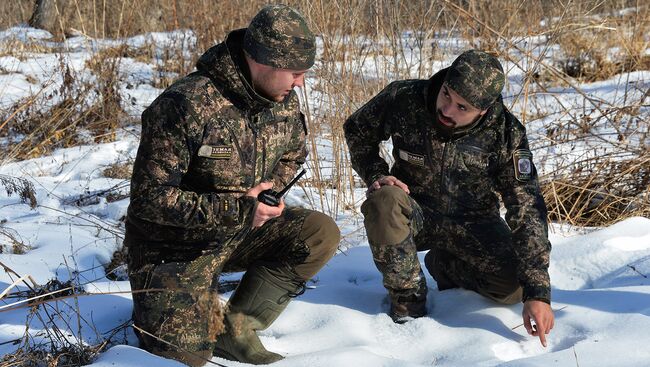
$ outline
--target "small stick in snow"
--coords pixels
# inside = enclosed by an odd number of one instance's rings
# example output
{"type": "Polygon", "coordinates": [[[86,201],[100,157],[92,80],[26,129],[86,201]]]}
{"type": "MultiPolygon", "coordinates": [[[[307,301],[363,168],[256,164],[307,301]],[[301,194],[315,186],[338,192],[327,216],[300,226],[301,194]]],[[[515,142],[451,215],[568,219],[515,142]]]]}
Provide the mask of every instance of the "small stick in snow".
{"type": "Polygon", "coordinates": [[[635,268],[635,266],[631,265],[628,264],[627,266],[635,272],[642,276],[642,277],[647,279],[648,277],[648,276],[642,273],[635,268]]]}

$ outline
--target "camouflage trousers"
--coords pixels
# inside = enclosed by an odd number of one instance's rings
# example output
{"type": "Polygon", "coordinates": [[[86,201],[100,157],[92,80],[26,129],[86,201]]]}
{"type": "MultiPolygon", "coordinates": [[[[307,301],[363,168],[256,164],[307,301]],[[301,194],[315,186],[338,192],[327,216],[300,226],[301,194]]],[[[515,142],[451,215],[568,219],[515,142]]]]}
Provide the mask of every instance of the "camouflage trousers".
{"type": "Polygon", "coordinates": [[[179,360],[190,365],[200,365],[203,360],[211,358],[213,346],[217,336],[223,331],[223,309],[217,292],[218,278],[222,272],[243,271],[258,264],[270,268],[289,268],[298,281],[307,281],[335,254],[340,237],[339,229],[331,218],[319,212],[298,208],[286,208],[281,216],[268,221],[262,227],[239,233],[222,247],[197,251],[187,245],[176,243],[149,243],[126,238],[124,244],[128,246],[129,264],[129,276],[133,294],[134,310],[133,314],[135,327],[145,331],[137,333],[140,340],[141,347],[155,354],[179,360]]]}
{"type": "Polygon", "coordinates": [[[522,297],[522,290],[517,280],[515,267],[517,262],[511,244],[512,238],[510,229],[501,218],[482,218],[476,221],[455,219],[442,216],[429,206],[421,205],[412,197],[396,186],[384,186],[369,195],[361,208],[370,246],[375,263],[382,274],[384,285],[391,295],[407,295],[417,293],[424,281],[417,255],[418,251],[429,250],[424,259],[427,269],[437,282],[439,290],[459,287],[471,290],[498,302],[509,304],[520,302],[522,297]]]}

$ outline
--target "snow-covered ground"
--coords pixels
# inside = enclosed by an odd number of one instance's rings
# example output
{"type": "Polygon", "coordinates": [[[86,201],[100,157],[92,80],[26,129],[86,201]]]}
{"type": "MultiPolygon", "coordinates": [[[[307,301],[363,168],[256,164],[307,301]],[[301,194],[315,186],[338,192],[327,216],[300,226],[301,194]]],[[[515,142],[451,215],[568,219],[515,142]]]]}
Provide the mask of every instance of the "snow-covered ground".
{"type": "MultiPolygon", "coordinates": [[[[467,290],[438,291],[434,280],[429,277],[429,316],[397,326],[387,315],[388,304],[379,273],[373,265],[358,208],[364,190],[355,190],[356,205],[352,208],[339,207],[335,216],[344,236],[340,251],[310,283],[311,289],[295,300],[271,327],[260,334],[266,347],[287,357],[275,365],[280,366],[650,366],[650,218],[632,218],[606,228],[576,228],[554,224],[551,228],[552,255],[550,272],[556,321],[546,349],[521,326],[521,305],[499,306],[467,290]]],[[[61,149],[41,158],[1,164],[0,174],[25,178],[34,185],[38,206],[33,209],[0,188],[0,262],[9,269],[0,272],[0,293],[21,276],[30,276],[41,286],[54,277],[62,282],[72,280],[88,294],[53,303],[63,317],[53,315],[53,321],[69,338],[78,337],[93,346],[130,319],[132,310],[129,281],[108,281],[103,266],[120,246],[128,199],[119,199],[119,194],[128,193],[128,180],[104,177],[103,170],[116,163],[132,161],[138,145],[138,128],[121,130],[116,142],[61,149]],[[23,254],[14,253],[12,238],[28,246],[23,254]]],[[[21,59],[11,56],[0,57],[0,105],[3,109],[40,88],[29,80],[50,81],[52,89],[58,88],[53,65],[58,65],[57,55],[47,54],[21,59]]],[[[0,301],[0,358],[21,346],[15,343],[28,332],[33,344],[44,338],[44,325],[27,307],[12,309],[21,299],[6,297],[0,301]]],[[[158,357],[137,348],[137,340],[128,326],[111,339],[118,342],[101,355],[91,366],[182,366],[176,362],[158,357]]],[[[133,114],[139,113],[160,91],[150,85],[152,65],[127,60],[120,65],[135,88],[127,90],[133,114]]],[[[618,86],[632,82],[647,89],[650,72],[639,72],[593,84],[594,96],[614,104],[618,86]]],[[[315,189],[296,187],[288,195],[288,203],[332,212],[335,192],[326,190],[323,205],[315,189]]],[[[110,41],[68,40],[66,58],[82,74],[90,49],[114,44],[110,41]]],[[[0,33],[0,40],[11,38],[35,42],[49,37],[40,31],[16,27],[0,33]]],[[[192,39],[183,32],[137,37],[124,41],[134,47],[154,40],[162,46],[171,39],[192,39]]],[[[331,144],[321,138],[317,151],[325,162],[332,153],[331,144]]],[[[564,102],[579,105],[582,97],[568,89],[561,90],[564,102]]],[[[558,100],[548,99],[546,108],[553,112],[558,100]]],[[[231,366],[243,365],[215,358],[213,362],[231,366]]],[[[21,283],[8,294],[27,289],[21,283]]],[[[520,77],[513,73],[511,83],[516,86],[520,77]]]]}

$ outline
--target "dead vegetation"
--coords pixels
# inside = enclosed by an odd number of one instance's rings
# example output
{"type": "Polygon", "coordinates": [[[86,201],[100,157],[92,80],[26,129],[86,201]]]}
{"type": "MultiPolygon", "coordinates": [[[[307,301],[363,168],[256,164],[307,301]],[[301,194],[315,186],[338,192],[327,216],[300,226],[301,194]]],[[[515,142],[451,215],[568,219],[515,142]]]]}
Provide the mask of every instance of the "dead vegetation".
{"type": "Polygon", "coordinates": [[[6,137],[6,143],[0,148],[5,152],[4,161],[37,157],[50,152],[54,149],[82,144],[110,141],[114,140],[117,129],[132,121],[122,107],[122,98],[119,92],[119,85],[121,78],[119,71],[120,58],[113,55],[120,50],[111,49],[97,54],[85,63],[92,74],[91,79],[84,79],[66,63],[62,53],[60,57],[59,74],[52,77],[60,78],[61,83],[58,89],[52,81],[46,82],[36,94],[20,100],[5,110],[0,112],[0,137],[6,137]]]}
{"type": "Polygon", "coordinates": [[[31,208],[35,208],[37,204],[37,201],[35,196],[34,187],[32,183],[24,178],[8,176],[9,175],[0,174],[0,186],[3,186],[6,193],[10,196],[14,194],[18,195],[23,203],[28,204],[31,208]]]}
{"type": "Polygon", "coordinates": [[[133,168],[133,162],[115,162],[103,170],[103,177],[128,180],[132,177],[131,176],[133,168]]]}
{"type": "Polygon", "coordinates": [[[113,345],[126,343],[126,333],[129,323],[125,323],[105,332],[99,332],[92,321],[86,318],[80,311],[78,298],[87,295],[74,272],[69,272],[74,277],[66,281],[52,279],[43,285],[37,284],[30,275],[21,276],[0,262],[0,264],[13,283],[0,294],[4,304],[0,307],[0,312],[21,309],[27,310],[26,327],[23,337],[8,341],[2,344],[12,343],[17,346],[16,351],[4,355],[0,361],[0,366],[6,367],[21,366],[33,367],[74,366],[81,366],[89,364],[102,352],[113,345]],[[94,335],[84,336],[90,329],[94,335]]]}
{"type": "MultiPolygon", "coordinates": [[[[447,59],[466,46],[453,44],[445,47],[429,42],[460,36],[468,40],[470,46],[493,50],[530,76],[514,103],[521,101],[532,108],[524,109],[521,118],[524,123],[534,121],[535,93],[545,93],[550,86],[561,85],[579,89],[577,83],[607,79],[624,72],[649,69],[647,32],[650,28],[648,6],[635,1],[525,1],[434,1],[360,0],[309,1],[297,0],[288,2],[301,10],[324,42],[320,61],[313,70],[316,82],[305,94],[317,93],[323,96],[307,112],[311,122],[311,159],[319,195],[309,198],[334,216],[340,207],[354,207],[354,182],[341,129],[346,117],[392,80],[408,78],[426,78],[442,66],[435,61],[447,59]],[[316,151],[317,136],[325,136],[332,141],[333,162],[322,162],[316,151]],[[324,194],[324,183],[340,192],[334,200],[327,200],[324,194]],[[552,53],[552,63],[542,61],[544,55],[551,54],[550,45],[558,45],[559,51],[552,53]],[[321,177],[321,170],[332,168],[331,178],[321,177]],[[494,13],[510,15],[495,18],[494,13]],[[413,37],[402,37],[408,31],[413,37]],[[513,50],[520,58],[513,57],[513,50]]],[[[225,2],[170,0],[157,1],[109,0],[98,2],[60,0],[58,26],[53,32],[60,40],[79,33],[91,37],[124,37],[151,31],[191,29],[197,40],[187,48],[169,47],[160,51],[152,42],[138,48],[122,46],[99,50],[85,63],[96,79],[84,81],[62,63],[60,72],[63,83],[55,92],[44,88],[40,94],[18,102],[6,110],[0,133],[10,141],[4,148],[10,160],[39,156],[59,147],[114,139],[116,129],[128,119],[122,106],[125,102],[119,91],[119,84],[124,82],[119,71],[120,59],[127,57],[156,64],[156,75],[150,83],[160,88],[167,87],[178,76],[191,71],[200,52],[222,39],[229,30],[244,27],[264,2],[255,0],[225,2]],[[183,57],[188,50],[194,59],[183,57]],[[57,101],[44,109],[47,101],[57,101]]],[[[560,206],[551,205],[552,220],[568,220],[576,211],[564,212],[561,207],[586,208],[594,205],[582,194],[560,194],[558,187],[564,182],[580,183],[587,172],[612,177],[621,166],[620,162],[594,162],[586,168],[570,167],[544,178],[546,198],[551,203],[568,201],[560,206]],[[570,172],[580,172],[580,176],[572,177],[570,172]]],[[[2,3],[0,24],[11,25],[30,20],[32,0],[2,3]]],[[[555,145],[600,133],[598,128],[583,121],[584,117],[566,112],[588,134],[564,134],[566,141],[554,139],[555,145]]],[[[578,223],[605,224],[637,212],[615,206],[617,211],[578,223]]],[[[643,108],[645,101],[629,101],[609,109],[643,108]]],[[[648,129],[622,130],[622,140],[631,140],[648,129]]],[[[26,42],[21,48],[38,52],[39,42],[26,42]]],[[[645,153],[632,152],[629,159],[643,159],[645,153]]],[[[608,189],[589,186],[584,189],[600,192],[608,189]]],[[[614,114],[603,114],[599,119],[612,119],[614,114]]],[[[583,209],[579,217],[595,211],[583,209]]],[[[630,119],[625,118],[615,124],[627,124],[630,119]]],[[[614,190],[612,195],[628,194],[614,190]]]]}
{"type": "MultiPolygon", "coordinates": [[[[650,216],[650,151],[648,114],[650,95],[634,89],[649,86],[626,84],[619,104],[605,104],[580,89],[579,83],[605,80],[622,73],[650,69],[649,46],[650,22],[649,5],[637,0],[551,0],[488,1],[470,0],[413,1],[389,0],[292,0],[285,2],[300,9],[322,41],[322,52],[312,74],[316,83],[303,89],[304,97],[316,95],[316,103],[305,108],[311,131],[309,165],[315,176],[307,182],[318,193],[308,199],[332,215],[357,207],[362,198],[353,194],[360,183],[354,179],[341,126],[345,118],[394,79],[427,78],[465,48],[476,47],[494,52],[526,76],[522,92],[512,98],[512,105],[522,104],[521,119],[526,125],[550,118],[556,118],[539,150],[599,140],[610,149],[589,152],[547,172],[541,181],[551,220],[586,226],[608,225],[631,216],[650,216]],[[578,111],[556,97],[561,111],[548,112],[537,106],[539,95],[551,95],[552,86],[571,88],[582,94],[586,105],[578,111]],[[332,161],[318,156],[319,137],[331,142],[332,161]],[[335,189],[338,195],[327,196],[325,189],[335,189]],[[467,40],[467,44],[455,41],[458,37],[467,40]],[[616,134],[613,140],[604,134],[616,134]]],[[[0,57],[10,56],[22,61],[38,54],[60,54],[60,63],[51,80],[43,82],[30,75],[24,75],[35,85],[42,83],[34,94],[0,110],[0,149],[4,162],[41,156],[57,148],[114,140],[120,127],[135,121],[124,111],[128,101],[119,88],[129,83],[120,69],[124,58],[155,64],[156,75],[148,83],[159,89],[169,86],[175,78],[193,70],[194,63],[202,51],[223,39],[229,30],[244,27],[266,1],[260,0],[116,0],[86,1],[58,0],[60,13],[51,42],[13,38],[0,44],[0,57]],[[181,39],[177,46],[160,48],[152,40],[139,47],[123,45],[97,49],[84,64],[89,76],[71,68],[63,56],[67,50],[59,42],[82,34],[88,41],[97,38],[122,38],[147,32],[189,29],[197,40],[181,39]]],[[[86,364],[115,341],[128,325],[122,325],[107,333],[93,338],[97,343],[69,337],[57,324],[67,319],[56,298],[45,302],[43,295],[50,293],[71,298],[83,296],[78,283],[52,282],[42,286],[26,283],[26,289],[9,295],[17,300],[40,297],[31,307],[27,325],[36,320],[47,326],[35,339],[28,328],[24,337],[14,340],[17,350],[3,359],[1,366],[57,366],[86,364]]],[[[34,0],[0,1],[0,31],[28,21],[32,13],[34,0]]],[[[85,206],[128,198],[128,183],[121,183],[106,191],[85,193],[63,202],[67,205],[85,206]]],[[[9,195],[18,194],[23,202],[33,207],[38,205],[29,181],[0,175],[0,181],[9,195]]],[[[30,249],[18,234],[0,225],[1,251],[22,254],[30,249]]],[[[125,280],[125,249],[119,248],[105,267],[106,276],[125,280]]],[[[102,170],[105,177],[127,180],[131,175],[132,162],[118,162],[102,170]]],[[[549,158],[536,153],[536,160],[549,158]]],[[[14,73],[0,68],[0,74],[14,73]]]]}
{"type": "MultiPolygon", "coordinates": [[[[486,1],[468,0],[415,1],[383,0],[343,0],[321,1],[292,0],[287,3],[300,9],[321,39],[323,48],[313,72],[316,82],[304,90],[305,95],[317,94],[316,103],[307,110],[311,124],[311,166],[316,176],[313,182],[319,193],[309,198],[334,216],[340,208],[352,208],[361,198],[354,196],[354,189],[359,183],[354,181],[341,128],[346,117],[392,80],[408,78],[426,78],[444,65],[442,61],[471,46],[489,50],[515,65],[513,71],[525,73],[525,84],[511,105],[524,104],[520,118],[526,124],[542,119],[547,112],[538,113],[536,98],[554,86],[572,88],[583,94],[587,105],[582,113],[567,107],[560,117],[572,124],[558,124],[552,144],[579,142],[602,134],[603,121],[620,132],[621,140],[647,144],[647,128],[628,129],[633,120],[647,121],[647,101],[634,96],[618,104],[604,107],[579,88],[580,83],[608,79],[617,74],[650,68],[648,49],[650,25],[649,5],[635,0],[554,0],[486,1]],[[323,162],[315,150],[320,135],[332,141],[332,162],[323,162]],[[329,200],[323,192],[326,187],[335,188],[340,194],[329,200]],[[332,177],[324,177],[320,172],[331,169],[332,177]],[[638,117],[620,112],[635,110],[638,117]],[[467,40],[467,44],[457,44],[458,37],[467,40]]],[[[155,1],[117,0],[91,1],[57,0],[59,16],[52,31],[56,41],[82,35],[90,38],[121,38],[153,31],[190,29],[196,39],[179,47],[159,48],[151,42],[139,47],[120,46],[98,50],[86,64],[96,78],[90,83],[62,65],[59,74],[64,82],[58,91],[46,89],[5,109],[0,127],[0,137],[6,137],[5,159],[20,159],[42,155],[55,148],[114,139],[115,131],[127,118],[123,106],[128,102],[119,92],[119,84],[125,82],[119,72],[120,60],[127,57],[144,62],[154,62],[156,74],[149,83],[159,88],[168,87],[176,77],[190,72],[199,53],[224,38],[229,30],[244,27],[265,1],[247,0],[216,2],[209,0],[167,0],[155,1]]],[[[619,176],[618,170],[642,165],[648,151],[625,151],[624,163],[616,156],[603,156],[586,164],[579,163],[548,173],[543,179],[545,197],[549,203],[551,218],[578,224],[605,225],[629,216],[647,213],[647,201],[641,192],[645,171],[619,176]],[[600,208],[593,211],[594,201],[586,192],[625,198],[627,204],[609,205],[605,215],[600,208]],[[615,177],[627,183],[618,189],[596,177],[615,177]],[[581,188],[575,193],[564,182],[581,188]]],[[[33,11],[33,0],[17,0],[0,4],[0,26],[7,27],[28,21],[33,11]]],[[[10,45],[0,48],[0,52],[20,58],[32,52],[58,52],[50,43],[17,40],[10,45]]]]}
{"type": "Polygon", "coordinates": [[[27,253],[31,248],[30,246],[26,244],[21,238],[20,234],[16,231],[3,225],[5,223],[0,223],[0,253],[9,253],[19,255],[27,253]]]}

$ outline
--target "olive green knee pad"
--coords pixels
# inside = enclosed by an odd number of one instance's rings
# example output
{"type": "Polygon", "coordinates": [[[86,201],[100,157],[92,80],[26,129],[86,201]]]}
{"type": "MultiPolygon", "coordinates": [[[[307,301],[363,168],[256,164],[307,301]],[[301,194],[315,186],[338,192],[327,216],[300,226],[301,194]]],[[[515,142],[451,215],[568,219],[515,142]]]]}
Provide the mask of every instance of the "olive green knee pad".
{"type": "Polygon", "coordinates": [[[410,231],[409,223],[411,214],[413,210],[410,203],[408,195],[405,191],[396,186],[384,186],[369,195],[368,199],[362,204],[361,209],[364,216],[364,223],[369,241],[378,244],[394,244],[402,242],[408,235],[410,231]]]}
{"type": "Polygon", "coordinates": [[[313,212],[306,217],[299,235],[298,240],[303,242],[309,249],[309,254],[304,262],[295,266],[294,270],[303,280],[307,280],[314,276],[334,254],[337,250],[340,239],[340,230],[332,218],[320,212],[313,212]]]}

